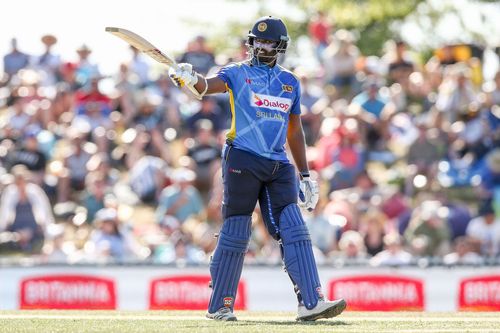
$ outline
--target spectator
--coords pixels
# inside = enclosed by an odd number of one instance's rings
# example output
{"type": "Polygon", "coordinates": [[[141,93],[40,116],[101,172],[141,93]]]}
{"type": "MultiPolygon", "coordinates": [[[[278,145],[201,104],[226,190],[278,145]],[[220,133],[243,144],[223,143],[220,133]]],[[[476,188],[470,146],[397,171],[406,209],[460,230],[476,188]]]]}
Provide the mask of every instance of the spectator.
{"type": "Polygon", "coordinates": [[[203,210],[203,202],[200,194],[196,188],[191,184],[196,180],[196,175],[193,171],[186,168],[178,168],[172,172],[172,176],[173,184],[164,189],[161,194],[158,207],[156,211],[156,217],[158,222],[163,220],[166,215],[170,215],[174,217],[182,224],[191,216],[200,214],[203,210]]]}
{"type": "Polygon", "coordinates": [[[436,107],[444,114],[449,123],[453,123],[459,120],[464,120],[469,112],[472,105],[477,102],[477,98],[470,81],[470,70],[462,64],[457,64],[448,71],[448,74],[445,80],[439,88],[439,92],[436,103],[436,107]]]}
{"type": "Polygon", "coordinates": [[[360,226],[359,228],[363,237],[365,247],[368,255],[373,256],[383,251],[384,247],[383,240],[385,236],[385,226],[387,218],[383,213],[373,208],[360,217],[360,226]]]}
{"type": "Polygon", "coordinates": [[[192,137],[196,131],[196,125],[199,120],[206,119],[211,121],[213,125],[213,129],[217,136],[222,130],[226,129],[226,124],[227,114],[223,112],[217,104],[213,97],[207,96],[201,102],[199,110],[192,115],[186,120],[187,128],[192,137]]]}
{"type": "Polygon", "coordinates": [[[405,266],[410,264],[412,260],[412,255],[402,249],[402,239],[400,235],[396,233],[391,233],[384,236],[384,250],[376,255],[369,261],[372,266],[405,266]]]}
{"type": "Polygon", "coordinates": [[[356,64],[359,52],[357,48],[353,43],[353,37],[351,33],[345,30],[338,30],[335,34],[335,38],[325,50],[323,56],[323,62],[325,70],[325,83],[333,85],[338,91],[342,97],[350,97],[355,92],[356,86],[356,64]]]}
{"type": "Polygon", "coordinates": [[[76,51],[78,55],[79,59],[76,65],[75,72],[75,80],[79,87],[88,87],[92,78],[100,77],[101,76],[97,65],[89,60],[89,57],[92,51],[86,44],[82,44],[76,51]]]}
{"type": "Polygon", "coordinates": [[[447,265],[479,265],[484,263],[484,260],[478,253],[474,252],[474,247],[469,238],[462,236],[455,239],[454,243],[454,247],[455,251],[444,256],[442,261],[447,265]]]}
{"type": "Polygon", "coordinates": [[[321,60],[321,55],[322,53],[328,45],[329,41],[329,37],[331,33],[332,28],[332,24],[329,22],[327,14],[323,11],[319,10],[316,15],[311,18],[308,25],[308,32],[312,42],[315,49],[315,53],[318,59],[321,60]]]}
{"type": "Polygon", "coordinates": [[[304,219],[308,228],[311,238],[312,244],[321,251],[322,255],[328,257],[336,248],[338,235],[340,234],[340,228],[339,223],[336,223],[335,219],[345,219],[339,215],[326,216],[324,213],[324,207],[326,203],[326,200],[320,200],[318,204],[311,214],[305,214],[304,219]]]}
{"type": "Polygon", "coordinates": [[[409,60],[407,54],[407,45],[403,40],[399,40],[394,43],[394,54],[393,58],[389,62],[388,76],[392,82],[396,82],[406,86],[410,75],[414,71],[415,67],[412,61],[409,60]]]}
{"type": "Polygon", "coordinates": [[[139,198],[143,203],[150,204],[157,204],[164,184],[166,183],[166,175],[169,170],[166,162],[160,158],[154,156],[146,155],[133,162],[133,166],[130,168],[129,179],[130,186],[132,190],[139,198]]]}
{"type": "Polygon", "coordinates": [[[1,252],[20,252],[26,254],[35,253],[39,253],[42,248],[45,236],[44,235],[46,226],[54,222],[54,219],[49,201],[43,190],[37,184],[30,182],[30,171],[23,165],[17,165],[12,168],[12,174],[14,178],[14,183],[6,187],[2,194],[0,202],[0,232],[3,233],[0,248],[1,252]]]}
{"type": "Polygon", "coordinates": [[[63,162],[64,169],[59,176],[58,187],[58,202],[64,202],[70,199],[71,193],[73,191],[82,191],[85,187],[85,181],[88,171],[86,166],[91,157],[91,155],[85,148],[86,141],[84,139],[82,134],[75,129],[69,129],[68,132],[69,146],[64,157],[63,162]]]}
{"type": "Polygon", "coordinates": [[[11,52],[4,56],[3,60],[3,64],[4,72],[9,75],[9,80],[13,76],[18,73],[19,70],[26,68],[29,64],[29,56],[18,49],[17,42],[17,38],[11,38],[11,45],[12,49],[11,52]]]}
{"type": "Polygon", "coordinates": [[[82,196],[82,200],[81,201],[86,209],[87,213],[87,219],[86,219],[88,223],[93,223],[95,218],[95,214],[101,209],[105,208],[105,198],[106,194],[110,193],[110,189],[107,186],[105,179],[103,175],[97,172],[87,173],[85,180],[85,190],[82,196]]]}
{"type": "Polygon", "coordinates": [[[136,81],[139,87],[146,87],[149,82],[149,65],[147,61],[145,61],[139,50],[130,45],[130,49],[132,52],[132,58],[127,66],[131,69],[129,70],[137,77],[133,80],[136,81]]]}
{"type": "Polygon", "coordinates": [[[179,60],[180,63],[189,63],[193,65],[194,70],[201,74],[206,75],[213,66],[215,66],[215,59],[212,49],[211,51],[206,42],[206,38],[200,35],[190,42],[188,46],[187,51],[183,53],[179,60]]]}
{"type": "Polygon", "coordinates": [[[135,259],[144,259],[149,253],[146,249],[141,246],[124,226],[120,224],[116,209],[112,208],[105,208],[100,210],[96,213],[94,223],[97,227],[92,233],[87,248],[91,249],[90,255],[95,259],[105,261],[118,262],[129,261],[135,259]]]}
{"type": "Polygon", "coordinates": [[[412,216],[408,227],[405,233],[405,238],[417,256],[434,256],[443,255],[448,252],[451,236],[449,228],[443,213],[445,208],[439,201],[429,201],[422,202],[418,208],[414,212],[412,216]]]}
{"type": "Polygon", "coordinates": [[[496,218],[491,201],[487,201],[481,206],[477,217],[473,218],[469,223],[466,233],[475,249],[485,257],[496,257],[500,252],[500,219],[496,218]]]}
{"type": "Polygon", "coordinates": [[[195,164],[195,171],[197,175],[195,184],[198,190],[205,196],[212,187],[213,177],[220,160],[222,147],[217,142],[211,121],[205,119],[201,119],[196,124],[196,133],[192,145],[190,144],[187,152],[187,156],[191,157],[195,164]]]}
{"type": "Polygon", "coordinates": [[[43,183],[47,161],[46,157],[43,152],[39,149],[39,145],[36,133],[32,132],[27,132],[24,137],[24,144],[18,149],[13,150],[9,155],[8,159],[11,166],[21,164],[27,167],[32,173],[31,175],[36,183],[40,185],[43,183]]]}
{"type": "Polygon", "coordinates": [[[343,233],[340,239],[338,244],[340,252],[338,256],[341,260],[348,261],[363,261],[367,257],[365,248],[362,236],[356,231],[350,230],[343,233]]]}
{"type": "Polygon", "coordinates": [[[35,58],[32,62],[32,67],[38,71],[41,75],[42,80],[41,83],[42,86],[51,86],[55,84],[59,81],[59,70],[61,63],[60,56],[52,52],[52,48],[57,42],[57,38],[53,35],[48,34],[42,36],[41,41],[44,45],[45,49],[43,54],[35,58]]]}
{"type": "Polygon", "coordinates": [[[6,122],[5,126],[2,131],[3,137],[8,137],[13,139],[17,139],[23,135],[24,135],[24,131],[28,126],[32,119],[31,115],[29,115],[26,109],[26,101],[22,97],[15,95],[11,95],[7,103],[8,108],[6,114],[6,122]]]}
{"type": "Polygon", "coordinates": [[[429,175],[436,172],[437,164],[441,156],[434,139],[431,135],[429,127],[426,123],[426,119],[418,119],[416,121],[419,132],[418,138],[410,145],[408,152],[407,160],[409,164],[415,165],[417,174],[429,175]]]}

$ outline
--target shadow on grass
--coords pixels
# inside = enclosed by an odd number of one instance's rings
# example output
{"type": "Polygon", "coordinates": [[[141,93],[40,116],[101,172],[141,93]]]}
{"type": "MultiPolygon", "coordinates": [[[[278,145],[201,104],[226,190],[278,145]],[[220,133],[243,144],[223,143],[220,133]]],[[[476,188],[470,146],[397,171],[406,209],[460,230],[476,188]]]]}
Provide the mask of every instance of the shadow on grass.
{"type": "Polygon", "coordinates": [[[325,320],[311,321],[304,322],[298,321],[284,320],[280,321],[266,320],[239,320],[233,322],[211,321],[207,321],[205,326],[202,322],[192,325],[183,326],[183,328],[188,328],[213,327],[219,324],[219,325],[239,327],[244,326],[256,326],[260,325],[283,326],[329,326],[333,327],[342,326],[348,326],[353,324],[342,321],[329,321],[325,320]]]}
{"type": "Polygon", "coordinates": [[[326,320],[310,321],[285,321],[257,320],[238,320],[239,325],[247,325],[245,326],[260,324],[279,326],[347,326],[352,324],[342,321],[330,321],[326,320]]]}

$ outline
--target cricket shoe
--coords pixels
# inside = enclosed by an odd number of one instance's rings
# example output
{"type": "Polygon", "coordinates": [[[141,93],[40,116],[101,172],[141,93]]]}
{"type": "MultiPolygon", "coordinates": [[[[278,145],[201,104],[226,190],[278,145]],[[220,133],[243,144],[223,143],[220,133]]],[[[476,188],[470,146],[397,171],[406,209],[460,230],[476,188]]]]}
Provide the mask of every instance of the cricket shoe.
{"type": "Polygon", "coordinates": [[[316,306],[312,309],[308,309],[302,304],[299,305],[298,310],[298,315],[296,319],[298,321],[314,321],[318,319],[327,318],[332,318],[337,316],[341,314],[345,309],[347,305],[344,299],[340,299],[332,301],[330,301],[320,298],[316,306]]]}
{"type": "Polygon", "coordinates": [[[232,313],[231,309],[227,307],[223,307],[214,313],[207,313],[206,316],[207,318],[219,321],[237,321],[237,317],[232,313]]]}

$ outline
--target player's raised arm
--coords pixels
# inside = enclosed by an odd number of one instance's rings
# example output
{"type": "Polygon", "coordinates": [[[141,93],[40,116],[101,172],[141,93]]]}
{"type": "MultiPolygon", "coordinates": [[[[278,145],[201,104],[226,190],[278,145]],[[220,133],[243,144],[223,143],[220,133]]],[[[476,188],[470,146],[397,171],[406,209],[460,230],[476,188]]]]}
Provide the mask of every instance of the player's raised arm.
{"type": "Polygon", "coordinates": [[[198,98],[200,99],[207,94],[222,93],[226,91],[226,86],[224,81],[217,77],[211,77],[207,79],[202,75],[194,71],[192,65],[188,63],[179,63],[177,70],[172,67],[169,70],[169,76],[172,80],[176,86],[181,87],[186,86],[191,87],[190,91],[198,98]]]}

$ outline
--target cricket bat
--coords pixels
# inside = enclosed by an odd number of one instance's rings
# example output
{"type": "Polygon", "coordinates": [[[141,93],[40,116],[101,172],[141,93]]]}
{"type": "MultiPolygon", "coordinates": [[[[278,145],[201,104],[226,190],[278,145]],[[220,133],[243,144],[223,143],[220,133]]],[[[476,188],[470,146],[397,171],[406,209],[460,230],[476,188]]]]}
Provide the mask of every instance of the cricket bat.
{"type": "MultiPolygon", "coordinates": [[[[178,65],[172,58],[161,51],[157,48],[151,43],[144,38],[133,32],[126,29],[114,27],[106,27],[105,31],[110,33],[123,40],[137,49],[150,57],[158,62],[163,64],[176,70],[178,69],[178,65]]],[[[194,87],[185,86],[193,92],[196,98],[200,99],[199,94],[194,87]]]]}

